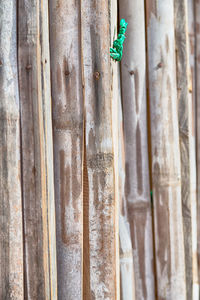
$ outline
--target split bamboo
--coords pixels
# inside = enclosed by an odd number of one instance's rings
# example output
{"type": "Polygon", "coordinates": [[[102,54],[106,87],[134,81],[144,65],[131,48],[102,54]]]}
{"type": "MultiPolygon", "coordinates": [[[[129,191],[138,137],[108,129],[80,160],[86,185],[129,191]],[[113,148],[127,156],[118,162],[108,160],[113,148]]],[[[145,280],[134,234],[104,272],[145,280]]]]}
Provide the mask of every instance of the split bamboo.
{"type": "Polygon", "coordinates": [[[16,1],[12,0],[11,1],[3,0],[0,3],[0,299],[7,299],[20,300],[24,299],[23,276],[23,257],[22,226],[22,209],[21,188],[20,147],[19,104],[18,81],[17,56],[17,41],[16,18],[16,1]]]}
{"type": "MultiPolygon", "coordinates": [[[[112,118],[112,129],[113,149],[114,157],[113,155],[114,163],[114,177],[115,183],[114,181],[115,193],[115,233],[116,245],[115,249],[116,261],[116,295],[115,299],[118,300],[120,299],[120,275],[119,252],[119,174],[119,131],[118,133],[119,125],[119,112],[118,110],[119,102],[121,102],[121,96],[119,86],[120,88],[120,71],[119,64],[115,61],[111,59],[111,72],[112,76],[111,89],[111,94],[112,100],[111,98],[112,118]]],[[[111,13],[110,20],[110,36],[111,46],[117,37],[117,33],[118,29],[117,26],[118,0],[111,0],[110,3],[110,8],[111,13]]]]}
{"type": "Polygon", "coordinates": [[[186,278],[187,300],[198,299],[198,293],[199,295],[198,285],[197,262],[197,216],[196,212],[197,207],[196,198],[196,162],[195,141],[194,118],[192,107],[193,106],[192,99],[192,83],[190,74],[189,57],[189,46],[188,23],[188,4],[186,0],[175,0],[175,27],[176,49],[177,92],[178,104],[179,126],[180,154],[181,152],[181,179],[182,183],[181,187],[182,207],[183,221],[185,256],[186,278]]]}
{"type": "Polygon", "coordinates": [[[25,286],[24,297],[27,299],[57,299],[57,282],[56,259],[55,224],[54,185],[52,130],[51,109],[50,63],[49,54],[48,21],[48,1],[31,0],[18,0],[18,47],[19,85],[21,116],[21,140],[22,172],[23,211],[24,235],[24,282],[25,286]]]}
{"type": "Polygon", "coordinates": [[[198,233],[197,235],[198,239],[197,243],[198,261],[198,274],[199,286],[200,284],[200,116],[200,64],[200,0],[195,0],[194,2],[195,8],[194,6],[195,12],[195,63],[195,67],[196,77],[195,83],[196,105],[196,143],[197,159],[196,163],[197,165],[197,215],[198,225],[197,223],[198,229],[197,228],[198,233]]]}

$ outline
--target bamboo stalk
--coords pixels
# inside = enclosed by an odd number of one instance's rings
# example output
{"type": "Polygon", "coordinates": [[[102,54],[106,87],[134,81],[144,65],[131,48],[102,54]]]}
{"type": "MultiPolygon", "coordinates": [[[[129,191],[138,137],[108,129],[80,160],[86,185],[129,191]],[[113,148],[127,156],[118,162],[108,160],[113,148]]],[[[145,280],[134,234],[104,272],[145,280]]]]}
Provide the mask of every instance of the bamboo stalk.
{"type": "Polygon", "coordinates": [[[197,262],[197,228],[196,217],[197,219],[196,211],[197,207],[196,202],[196,180],[195,143],[194,120],[194,116],[192,112],[192,84],[189,72],[189,59],[188,10],[187,1],[175,0],[175,26],[176,48],[177,80],[177,91],[178,101],[179,123],[180,148],[181,158],[181,179],[182,183],[181,188],[182,203],[183,223],[184,235],[185,257],[186,277],[187,299],[190,300],[198,298],[198,285],[197,262]]]}
{"type": "Polygon", "coordinates": [[[88,182],[88,217],[89,226],[88,230],[89,238],[89,252],[87,273],[89,273],[89,287],[84,299],[116,299],[116,258],[115,213],[115,197],[114,174],[114,166],[111,116],[112,112],[111,107],[111,98],[112,100],[111,85],[112,81],[110,67],[109,49],[110,45],[109,22],[109,10],[108,3],[104,1],[81,0],[81,30],[82,68],[84,91],[85,129],[86,145],[86,151],[88,182]]]}
{"type": "MultiPolygon", "coordinates": [[[[152,230],[152,221],[150,195],[150,190],[148,164],[147,124],[146,91],[146,65],[145,42],[145,19],[144,2],[140,1],[132,1],[126,0],[120,2],[120,18],[125,18],[128,23],[127,32],[127,37],[125,41],[123,57],[121,65],[122,73],[122,88],[123,110],[124,135],[125,143],[125,197],[121,214],[125,216],[126,221],[125,225],[131,247],[131,251],[129,253],[132,257],[134,263],[136,300],[155,299],[154,280],[152,230]]],[[[133,278],[124,278],[122,282],[133,281],[133,278]]],[[[128,294],[124,293],[123,299],[130,299],[128,294]]]]}
{"type": "Polygon", "coordinates": [[[197,234],[197,244],[198,266],[198,281],[200,286],[200,29],[200,0],[195,0],[194,2],[195,16],[195,68],[195,73],[196,77],[195,84],[196,106],[196,146],[197,162],[196,160],[197,166],[197,234]]]}
{"type": "Polygon", "coordinates": [[[55,236],[55,217],[54,194],[53,171],[52,134],[51,106],[50,85],[49,47],[48,36],[48,1],[35,1],[19,0],[18,5],[18,46],[19,82],[21,113],[21,134],[22,156],[22,177],[24,220],[24,241],[25,287],[25,298],[30,299],[57,299],[56,247],[55,236]]]}
{"type": "MultiPolygon", "coordinates": [[[[133,260],[131,238],[129,225],[128,227],[127,222],[127,216],[125,213],[126,208],[125,193],[125,154],[124,147],[125,149],[124,143],[123,116],[121,99],[119,99],[118,104],[118,120],[119,150],[118,165],[119,163],[119,227],[120,249],[120,295],[121,299],[128,299],[135,300],[135,293],[136,295],[135,286],[135,276],[133,260]]],[[[119,88],[119,95],[121,95],[121,91],[119,88]]]]}
{"type": "Polygon", "coordinates": [[[21,187],[21,177],[20,142],[19,119],[19,105],[18,82],[17,57],[16,24],[16,5],[15,1],[10,1],[2,0],[0,3],[0,96],[0,161],[0,299],[7,299],[20,300],[24,299],[23,278],[23,259],[22,214],[21,187]]]}
{"type": "Polygon", "coordinates": [[[192,82],[192,102],[193,104],[192,109],[194,121],[193,124],[194,130],[196,130],[196,123],[195,104],[196,97],[195,94],[195,77],[196,79],[195,70],[195,16],[194,9],[195,5],[194,4],[194,0],[187,0],[188,12],[188,25],[189,45],[189,61],[190,69],[189,73],[190,79],[192,82]]]}
{"type": "MultiPolygon", "coordinates": [[[[111,60],[111,69],[112,79],[111,87],[112,99],[111,103],[112,113],[112,132],[114,160],[114,177],[115,183],[114,181],[115,193],[115,231],[116,245],[115,249],[116,261],[116,300],[120,300],[120,273],[119,250],[119,174],[119,116],[120,112],[118,109],[119,103],[121,102],[120,83],[120,72],[119,63],[117,63],[113,60],[111,60]]],[[[117,37],[117,23],[118,1],[116,0],[112,0],[110,3],[110,9],[111,13],[110,22],[110,38],[112,44],[117,37]]]]}
{"type": "Polygon", "coordinates": [[[149,82],[151,121],[152,164],[153,195],[156,256],[156,266],[158,282],[157,287],[157,296],[159,300],[186,299],[186,286],[185,275],[184,252],[183,225],[182,214],[181,187],[180,155],[178,126],[177,103],[176,69],[175,56],[174,23],[174,2],[171,0],[167,1],[146,1],[147,15],[148,61],[149,82]]]}
{"type": "Polygon", "coordinates": [[[82,196],[82,164],[83,130],[82,95],[80,37],[80,3],[72,1],[62,1],[50,0],[50,34],[51,56],[52,82],[53,114],[54,150],[55,186],[56,204],[57,230],[58,296],[59,299],[78,300],[82,299],[82,263],[83,247],[82,243],[83,233],[83,220],[82,213],[83,209],[82,196]]]}

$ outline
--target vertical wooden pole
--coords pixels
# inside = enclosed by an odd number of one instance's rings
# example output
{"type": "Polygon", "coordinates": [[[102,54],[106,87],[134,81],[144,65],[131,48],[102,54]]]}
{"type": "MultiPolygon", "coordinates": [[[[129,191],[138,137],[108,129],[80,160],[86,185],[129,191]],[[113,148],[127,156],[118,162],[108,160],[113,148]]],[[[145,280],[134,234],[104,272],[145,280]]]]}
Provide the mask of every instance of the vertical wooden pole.
{"type": "Polygon", "coordinates": [[[110,43],[109,20],[109,9],[107,1],[89,0],[81,0],[81,36],[82,62],[84,93],[86,151],[88,182],[89,192],[88,196],[89,236],[89,262],[87,271],[90,275],[88,294],[83,299],[116,299],[116,256],[115,251],[116,247],[115,224],[115,197],[114,174],[114,163],[111,125],[111,101],[112,97],[111,88],[111,68],[109,52],[110,43]]]}
{"type": "MultiPolygon", "coordinates": [[[[119,134],[119,155],[118,159],[119,171],[119,228],[120,250],[120,299],[128,299],[135,300],[135,293],[136,295],[135,286],[135,274],[133,261],[132,244],[131,239],[130,228],[127,224],[127,214],[124,212],[127,212],[126,205],[127,203],[125,199],[125,158],[124,147],[125,149],[124,142],[124,131],[122,106],[121,99],[119,99],[118,106],[118,120],[119,128],[118,126],[119,134]]],[[[119,90],[120,95],[122,90],[119,90]]]]}
{"type": "MultiPolygon", "coordinates": [[[[123,116],[121,99],[119,99],[118,106],[118,125],[119,123],[118,129],[119,133],[119,155],[118,159],[119,171],[119,228],[120,250],[120,299],[128,299],[135,300],[135,274],[133,261],[132,246],[130,231],[130,227],[127,224],[126,203],[125,198],[125,168],[124,133],[123,116]]],[[[119,92],[121,95],[121,91],[119,88],[119,92]]]]}
{"type": "Polygon", "coordinates": [[[156,257],[156,265],[158,282],[157,287],[157,296],[159,300],[186,299],[186,291],[184,255],[183,225],[182,216],[181,185],[180,157],[177,106],[176,68],[175,57],[174,22],[174,0],[164,1],[160,0],[147,1],[146,0],[147,18],[148,56],[149,85],[150,99],[151,123],[152,163],[153,196],[154,212],[155,235],[156,257]]]}
{"type": "Polygon", "coordinates": [[[58,282],[58,299],[78,300],[82,300],[82,259],[83,251],[82,247],[83,229],[83,221],[82,214],[83,210],[82,199],[82,156],[83,134],[82,92],[81,71],[80,19],[80,1],[62,1],[50,0],[50,32],[52,83],[53,117],[54,153],[55,183],[57,230],[58,282]]]}
{"type": "MultiPolygon", "coordinates": [[[[125,197],[123,206],[123,213],[126,217],[126,231],[130,234],[131,252],[129,253],[133,258],[135,277],[135,287],[136,299],[147,300],[155,300],[154,277],[153,246],[152,229],[152,222],[150,194],[148,159],[147,128],[146,80],[146,66],[145,43],[145,13],[144,2],[139,0],[135,1],[123,0],[118,3],[120,3],[120,19],[123,18],[128,22],[127,33],[127,37],[124,44],[124,51],[121,65],[122,73],[122,82],[123,115],[125,146],[125,197]]],[[[124,292],[122,299],[128,300],[130,296],[124,292]]],[[[132,281],[132,278],[124,278],[121,282],[132,281]]]]}
{"type": "Polygon", "coordinates": [[[195,15],[194,10],[195,6],[194,4],[194,0],[187,0],[188,12],[188,24],[189,44],[189,63],[190,67],[189,76],[191,77],[192,85],[192,104],[193,102],[192,111],[194,120],[193,123],[194,130],[196,130],[196,114],[195,109],[196,111],[195,103],[196,99],[195,90],[196,92],[195,85],[196,74],[195,69],[195,15]]]}
{"type": "MultiPolygon", "coordinates": [[[[121,102],[120,83],[120,72],[119,63],[111,59],[111,71],[112,75],[111,90],[111,94],[112,98],[111,102],[112,114],[112,136],[113,142],[114,164],[114,177],[115,181],[114,185],[115,189],[115,233],[116,245],[115,249],[116,261],[116,300],[120,300],[120,275],[119,252],[119,174],[119,117],[120,111],[118,110],[119,102],[121,102]]],[[[118,8],[118,0],[111,0],[110,3],[110,12],[111,10],[110,19],[110,35],[111,47],[113,42],[117,37],[117,33],[118,29],[117,26],[118,14],[117,16],[118,8]]]]}
{"type": "Polygon", "coordinates": [[[21,178],[20,143],[19,120],[19,105],[18,82],[17,57],[16,24],[16,1],[1,0],[0,5],[0,96],[0,185],[0,299],[7,299],[20,300],[24,299],[23,282],[23,253],[22,230],[22,212],[21,189],[21,178]]]}
{"type": "Polygon", "coordinates": [[[197,162],[197,223],[198,221],[197,226],[198,226],[197,231],[197,235],[198,239],[197,243],[198,261],[198,274],[199,286],[200,284],[200,0],[194,0],[195,10],[195,36],[196,40],[195,47],[195,60],[196,58],[195,64],[196,70],[195,68],[196,76],[195,86],[196,94],[196,143],[197,159],[196,164],[197,162]]]}
{"type": "Polygon", "coordinates": [[[55,236],[55,218],[54,195],[53,170],[52,137],[51,105],[50,88],[50,72],[48,32],[48,1],[40,1],[18,0],[18,45],[19,83],[21,110],[22,176],[24,220],[24,238],[25,290],[25,299],[57,299],[56,249],[55,236]]]}
{"type": "Polygon", "coordinates": [[[196,183],[195,140],[194,119],[194,115],[192,112],[192,84],[189,72],[190,71],[189,64],[188,15],[188,8],[186,0],[175,0],[175,33],[176,43],[177,87],[179,121],[179,132],[181,161],[181,180],[182,182],[181,189],[183,221],[184,236],[185,256],[186,278],[187,298],[188,300],[197,299],[199,291],[198,290],[197,257],[197,218],[196,211],[197,207],[196,202],[196,183]]]}

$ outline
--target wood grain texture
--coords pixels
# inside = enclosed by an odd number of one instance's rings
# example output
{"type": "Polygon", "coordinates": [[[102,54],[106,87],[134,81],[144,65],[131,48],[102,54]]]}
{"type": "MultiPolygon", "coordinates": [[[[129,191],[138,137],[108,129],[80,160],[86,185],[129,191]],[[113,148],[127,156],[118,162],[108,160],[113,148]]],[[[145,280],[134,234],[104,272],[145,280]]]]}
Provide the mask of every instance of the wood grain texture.
{"type": "MultiPolygon", "coordinates": [[[[128,299],[135,300],[136,291],[135,290],[135,274],[133,260],[132,247],[130,229],[127,223],[127,216],[125,213],[125,203],[126,205],[125,198],[125,155],[124,134],[123,115],[121,97],[119,97],[118,102],[118,134],[119,138],[118,155],[118,167],[119,177],[118,181],[119,205],[119,229],[120,251],[120,299],[128,299]]],[[[118,90],[119,95],[121,95],[121,91],[120,86],[118,90]]]]}
{"type": "Polygon", "coordinates": [[[88,198],[89,238],[89,258],[88,271],[90,275],[88,294],[83,299],[108,299],[116,299],[116,258],[115,251],[116,247],[115,224],[115,197],[114,174],[114,165],[111,116],[112,116],[111,103],[112,96],[111,89],[112,78],[111,78],[109,50],[110,45],[109,18],[109,9],[107,1],[89,0],[81,0],[81,38],[82,60],[82,68],[84,91],[85,132],[86,142],[86,151],[88,182],[89,192],[88,198]]]}
{"type": "Polygon", "coordinates": [[[23,279],[23,252],[22,229],[22,212],[20,158],[20,142],[19,119],[19,105],[18,82],[17,57],[16,24],[16,2],[3,0],[0,3],[0,96],[0,185],[0,299],[13,300],[20,300],[24,299],[23,279]]]}
{"type": "Polygon", "coordinates": [[[19,82],[21,114],[22,176],[23,200],[24,228],[24,253],[25,277],[24,281],[25,287],[25,299],[57,299],[56,247],[55,236],[55,210],[54,199],[52,133],[50,82],[49,44],[48,31],[48,1],[38,1],[20,0],[18,3],[18,46],[19,82]]]}
{"type": "Polygon", "coordinates": [[[195,71],[196,79],[195,84],[196,106],[196,146],[197,162],[196,160],[197,166],[197,223],[198,221],[197,228],[197,232],[198,242],[197,246],[198,258],[198,274],[199,286],[200,284],[200,2],[199,0],[195,0],[194,3],[195,16],[195,20],[194,25],[195,23],[195,71]]]}
{"type": "MultiPolygon", "coordinates": [[[[123,202],[123,211],[120,212],[126,220],[126,231],[129,237],[129,242],[131,245],[131,250],[129,253],[132,257],[134,265],[136,300],[142,300],[146,299],[151,300],[155,300],[154,277],[153,246],[152,229],[152,220],[150,194],[147,134],[146,82],[146,65],[145,42],[145,19],[144,2],[139,0],[135,1],[124,0],[119,2],[120,12],[120,19],[124,17],[128,24],[126,38],[124,45],[124,51],[121,65],[122,75],[121,81],[122,85],[123,116],[125,147],[125,190],[123,202]]],[[[130,296],[124,293],[122,300],[128,300],[130,296]]],[[[133,280],[129,278],[123,280],[133,280]]]]}
{"type": "Polygon", "coordinates": [[[187,299],[198,299],[198,285],[197,262],[197,218],[196,211],[197,207],[196,202],[196,159],[195,144],[194,117],[192,106],[193,106],[192,99],[192,86],[190,74],[189,57],[189,46],[188,23],[188,6],[186,1],[175,0],[174,4],[175,10],[175,37],[176,43],[177,87],[178,104],[179,126],[180,151],[181,155],[181,191],[182,203],[183,223],[184,235],[185,257],[186,277],[187,299]]]}
{"type": "Polygon", "coordinates": [[[181,179],[180,158],[177,97],[176,74],[175,49],[174,26],[174,1],[171,0],[167,1],[157,0],[159,1],[147,1],[147,28],[148,50],[148,61],[150,104],[151,120],[152,166],[153,194],[155,236],[156,258],[156,266],[158,282],[157,287],[157,298],[160,300],[171,300],[186,299],[186,285],[185,276],[183,226],[182,213],[181,190],[181,179]],[[148,2],[152,2],[151,7],[148,2]]]}
{"type": "Polygon", "coordinates": [[[192,96],[192,100],[193,106],[192,104],[193,121],[193,125],[195,131],[196,129],[196,115],[195,108],[196,110],[195,104],[196,106],[195,82],[196,78],[195,73],[196,75],[195,60],[195,14],[194,10],[195,6],[194,4],[194,0],[187,0],[187,5],[188,9],[187,13],[188,19],[188,25],[189,45],[189,65],[190,67],[189,74],[191,85],[192,96]]]}
{"type": "MultiPolygon", "coordinates": [[[[111,93],[112,101],[111,99],[112,117],[112,132],[114,160],[114,177],[115,183],[114,181],[115,195],[115,233],[116,245],[115,249],[116,261],[116,295],[115,299],[118,300],[120,299],[120,274],[119,251],[119,112],[118,110],[119,102],[121,102],[120,81],[120,65],[115,61],[111,58],[111,72],[112,76],[111,89],[111,93]]],[[[110,37],[111,45],[117,37],[117,24],[118,0],[111,0],[109,4],[110,4],[109,11],[110,9],[110,37]]]]}
{"type": "Polygon", "coordinates": [[[82,244],[83,232],[82,173],[83,122],[83,115],[82,111],[83,103],[82,93],[81,70],[80,33],[80,2],[71,0],[69,1],[64,1],[50,0],[50,30],[52,91],[53,111],[54,156],[56,211],[57,245],[58,290],[58,298],[67,300],[82,299],[82,259],[83,251],[82,244]]]}

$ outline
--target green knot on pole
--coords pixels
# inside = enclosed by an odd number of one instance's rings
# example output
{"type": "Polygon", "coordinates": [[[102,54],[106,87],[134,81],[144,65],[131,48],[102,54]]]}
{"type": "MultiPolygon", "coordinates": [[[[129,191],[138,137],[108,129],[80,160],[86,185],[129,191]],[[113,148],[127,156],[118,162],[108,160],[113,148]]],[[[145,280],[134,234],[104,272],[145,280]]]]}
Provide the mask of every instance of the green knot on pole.
{"type": "Polygon", "coordinates": [[[126,37],[125,38],[125,34],[128,23],[126,23],[125,19],[121,19],[120,24],[120,28],[119,32],[118,37],[113,43],[113,48],[110,48],[110,55],[113,59],[117,61],[121,61],[123,52],[123,44],[126,37]]]}

